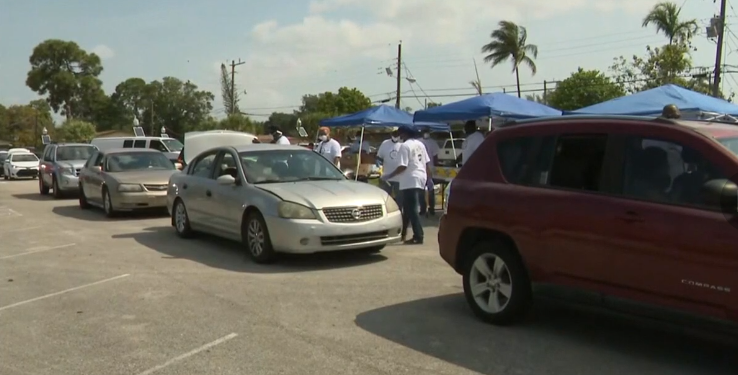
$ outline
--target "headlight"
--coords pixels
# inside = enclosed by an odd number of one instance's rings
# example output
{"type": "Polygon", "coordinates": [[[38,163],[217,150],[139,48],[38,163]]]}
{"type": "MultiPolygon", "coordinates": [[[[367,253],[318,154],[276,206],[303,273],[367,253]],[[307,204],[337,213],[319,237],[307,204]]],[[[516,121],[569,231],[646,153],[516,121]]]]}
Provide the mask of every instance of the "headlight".
{"type": "Polygon", "coordinates": [[[398,205],[391,195],[388,194],[387,199],[385,203],[386,205],[387,214],[399,211],[400,209],[398,205]]]}
{"type": "Polygon", "coordinates": [[[73,168],[69,167],[65,167],[63,168],[59,168],[59,172],[62,174],[67,175],[73,175],[75,174],[75,170],[73,168]]]}
{"type": "Polygon", "coordinates": [[[450,195],[451,190],[452,180],[446,186],[444,193],[443,207],[444,213],[448,213],[448,206],[450,195]]]}
{"type": "Polygon", "coordinates": [[[302,205],[292,202],[283,201],[279,203],[278,209],[278,213],[280,217],[290,219],[317,219],[312,209],[302,205]]]}
{"type": "Polygon", "coordinates": [[[143,191],[143,187],[141,185],[135,184],[122,184],[118,186],[118,191],[121,192],[141,192],[143,191]]]}

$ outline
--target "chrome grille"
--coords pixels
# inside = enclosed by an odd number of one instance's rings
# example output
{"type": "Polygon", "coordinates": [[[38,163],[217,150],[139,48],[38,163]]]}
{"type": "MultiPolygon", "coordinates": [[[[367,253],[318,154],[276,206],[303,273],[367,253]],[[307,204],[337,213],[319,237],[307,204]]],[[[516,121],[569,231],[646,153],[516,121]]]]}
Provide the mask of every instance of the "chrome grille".
{"type": "Polygon", "coordinates": [[[381,218],[383,215],[383,209],[382,205],[369,205],[367,206],[343,207],[338,207],[324,208],[323,212],[329,222],[344,223],[352,223],[363,222],[381,218]]]}
{"type": "Polygon", "coordinates": [[[167,190],[167,185],[165,184],[144,184],[144,187],[149,191],[162,191],[167,190]]]}

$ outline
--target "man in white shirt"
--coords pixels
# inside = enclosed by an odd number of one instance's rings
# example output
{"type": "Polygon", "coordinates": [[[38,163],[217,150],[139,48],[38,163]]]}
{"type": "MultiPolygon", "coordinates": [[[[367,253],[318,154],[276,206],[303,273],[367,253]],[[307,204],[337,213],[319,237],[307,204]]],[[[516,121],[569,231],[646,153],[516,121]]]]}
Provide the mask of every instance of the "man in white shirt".
{"type": "Polygon", "coordinates": [[[422,131],[423,137],[421,140],[431,161],[431,167],[429,170],[429,176],[431,176],[428,180],[426,185],[427,195],[427,202],[424,194],[421,195],[420,204],[420,215],[428,215],[435,216],[435,198],[434,183],[432,177],[432,165],[433,166],[437,165],[440,148],[437,141],[430,137],[430,130],[426,128],[422,131]]]}
{"type": "Polygon", "coordinates": [[[275,126],[270,126],[269,129],[270,134],[272,135],[273,139],[271,143],[275,144],[286,145],[291,145],[291,144],[289,140],[286,136],[285,137],[279,128],[275,126]]]}
{"type": "Polygon", "coordinates": [[[320,154],[339,168],[340,168],[341,151],[341,147],[339,143],[334,139],[330,137],[330,129],[326,127],[320,127],[318,134],[318,138],[320,141],[315,148],[315,151],[320,154]]]}
{"type": "Polygon", "coordinates": [[[465,164],[476,150],[483,142],[485,138],[483,134],[479,131],[477,126],[476,121],[471,120],[466,122],[464,130],[466,134],[466,138],[463,144],[462,149],[462,165],[465,164]]]}
{"type": "Polygon", "coordinates": [[[402,194],[403,210],[403,222],[402,237],[405,244],[422,244],[424,237],[423,229],[419,213],[419,200],[425,189],[429,174],[430,159],[422,142],[416,139],[416,132],[412,127],[402,126],[397,130],[403,142],[399,150],[399,160],[398,167],[388,174],[383,174],[382,178],[385,182],[399,176],[399,188],[402,194]],[[413,235],[412,239],[405,241],[408,225],[412,225],[413,235]]]}
{"type": "MultiPolygon", "coordinates": [[[[399,167],[399,152],[402,145],[397,128],[395,128],[391,133],[391,138],[382,142],[377,152],[377,160],[383,165],[383,173],[390,173],[399,167]]],[[[402,207],[402,195],[399,188],[399,176],[396,176],[389,180],[382,181],[381,186],[385,191],[393,197],[400,207],[402,207]]]]}

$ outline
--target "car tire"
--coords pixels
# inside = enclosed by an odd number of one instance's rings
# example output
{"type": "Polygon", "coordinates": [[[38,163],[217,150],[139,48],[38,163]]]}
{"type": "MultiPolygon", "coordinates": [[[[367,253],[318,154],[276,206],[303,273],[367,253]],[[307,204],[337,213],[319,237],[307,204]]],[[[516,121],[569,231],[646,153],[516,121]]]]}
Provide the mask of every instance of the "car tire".
{"type": "Polygon", "coordinates": [[[103,190],[102,194],[103,208],[106,216],[110,218],[117,216],[117,213],[114,208],[111,196],[108,191],[107,187],[104,187],[103,190]]]}
{"type": "Polygon", "coordinates": [[[79,189],[79,207],[82,209],[87,209],[91,208],[91,206],[88,201],[84,192],[84,190],[82,186],[80,184],[79,189]]]}
{"type": "Polygon", "coordinates": [[[178,236],[182,238],[189,238],[193,237],[194,233],[191,227],[189,218],[186,207],[181,199],[177,199],[173,204],[172,213],[172,223],[178,236]]]}
{"type": "Polygon", "coordinates": [[[43,178],[39,177],[39,193],[42,195],[48,195],[50,190],[48,186],[47,187],[43,181],[43,178]]]}
{"type": "Polygon", "coordinates": [[[466,260],[463,270],[463,289],[467,301],[475,315],[485,322],[496,325],[508,325],[516,323],[525,317],[532,299],[531,283],[525,267],[517,252],[508,245],[500,240],[478,242],[473,248],[466,260]]]}
{"type": "Polygon", "coordinates": [[[65,196],[59,188],[58,181],[56,177],[54,177],[56,176],[52,177],[52,185],[53,197],[56,199],[61,199],[65,196]]]}
{"type": "Polygon", "coordinates": [[[272,246],[267,226],[262,215],[257,211],[248,214],[245,221],[242,225],[242,239],[248,255],[255,263],[264,264],[273,263],[276,259],[276,254],[272,246]]]}

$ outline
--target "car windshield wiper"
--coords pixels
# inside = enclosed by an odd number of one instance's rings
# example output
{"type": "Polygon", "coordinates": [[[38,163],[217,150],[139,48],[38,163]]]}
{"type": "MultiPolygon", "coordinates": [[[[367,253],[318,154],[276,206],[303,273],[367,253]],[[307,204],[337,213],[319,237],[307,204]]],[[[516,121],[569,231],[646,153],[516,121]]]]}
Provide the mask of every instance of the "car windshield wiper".
{"type": "Polygon", "coordinates": [[[266,180],[262,180],[254,182],[254,184],[259,184],[272,183],[291,182],[293,181],[287,181],[279,179],[264,179],[266,180]]]}
{"type": "Polygon", "coordinates": [[[344,179],[333,177],[307,177],[299,179],[302,181],[337,181],[342,180],[344,179]]]}

